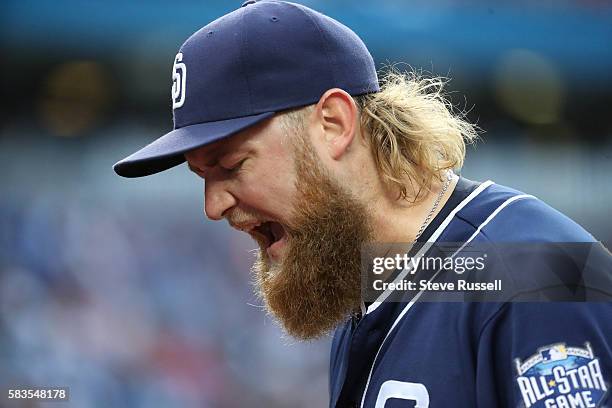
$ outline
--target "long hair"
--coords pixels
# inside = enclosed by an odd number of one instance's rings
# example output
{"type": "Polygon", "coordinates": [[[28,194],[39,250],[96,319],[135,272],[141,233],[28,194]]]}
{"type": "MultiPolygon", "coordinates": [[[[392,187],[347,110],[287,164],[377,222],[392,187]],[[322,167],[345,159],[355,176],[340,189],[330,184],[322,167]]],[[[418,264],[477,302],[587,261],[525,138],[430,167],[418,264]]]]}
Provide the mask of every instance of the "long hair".
{"type": "MultiPolygon", "coordinates": [[[[388,189],[398,192],[398,199],[410,199],[416,203],[425,197],[435,179],[441,179],[445,170],[460,170],[464,161],[466,144],[474,142],[478,136],[478,127],[465,120],[465,113],[455,110],[443,92],[443,88],[448,81],[441,77],[428,78],[416,72],[401,72],[391,68],[381,79],[379,92],[353,97],[360,112],[361,135],[366,138],[371,150],[379,173],[388,189]]],[[[305,115],[310,112],[314,105],[303,108],[283,112],[283,124],[294,133],[302,134],[305,115]]]]}
{"type": "Polygon", "coordinates": [[[447,80],[440,77],[427,78],[416,72],[401,73],[395,70],[391,70],[382,77],[380,92],[354,97],[359,108],[362,133],[368,141],[379,172],[385,184],[399,193],[399,199],[413,198],[414,202],[419,201],[430,188],[435,178],[440,179],[445,170],[459,170],[464,162],[466,143],[472,143],[477,137],[478,128],[466,121],[464,113],[455,111],[443,92],[447,80]]]}

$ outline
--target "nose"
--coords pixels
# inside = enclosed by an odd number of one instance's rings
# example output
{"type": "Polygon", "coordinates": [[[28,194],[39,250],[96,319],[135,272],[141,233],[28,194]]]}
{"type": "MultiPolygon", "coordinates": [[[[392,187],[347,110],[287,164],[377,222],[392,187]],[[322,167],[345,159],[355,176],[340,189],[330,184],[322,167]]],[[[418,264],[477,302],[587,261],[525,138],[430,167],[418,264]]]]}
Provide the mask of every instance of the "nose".
{"type": "Polygon", "coordinates": [[[206,179],[205,184],[205,191],[204,204],[206,216],[212,220],[219,220],[223,219],[223,216],[226,211],[232,208],[237,204],[237,200],[231,192],[227,190],[225,182],[206,179]]]}

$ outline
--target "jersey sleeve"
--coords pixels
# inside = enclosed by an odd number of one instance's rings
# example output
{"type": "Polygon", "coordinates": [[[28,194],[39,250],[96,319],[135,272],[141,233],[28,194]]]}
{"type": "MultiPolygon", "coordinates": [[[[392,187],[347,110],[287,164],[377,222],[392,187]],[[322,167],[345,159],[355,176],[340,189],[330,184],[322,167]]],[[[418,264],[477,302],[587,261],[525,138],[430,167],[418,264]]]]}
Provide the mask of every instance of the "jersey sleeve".
{"type": "Polygon", "coordinates": [[[550,302],[546,303],[506,303],[484,324],[477,343],[476,390],[479,407],[573,408],[578,407],[610,407],[610,385],[612,378],[612,353],[610,341],[612,337],[612,303],[571,303],[550,302]]]}

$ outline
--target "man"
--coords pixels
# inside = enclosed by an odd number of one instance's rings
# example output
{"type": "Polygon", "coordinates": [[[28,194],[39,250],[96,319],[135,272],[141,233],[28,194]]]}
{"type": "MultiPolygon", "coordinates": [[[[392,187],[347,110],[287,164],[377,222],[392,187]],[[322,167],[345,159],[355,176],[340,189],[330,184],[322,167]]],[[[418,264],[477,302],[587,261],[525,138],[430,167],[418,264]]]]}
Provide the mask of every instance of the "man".
{"type": "MultiPolygon", "coordinates": [[[[268,311],[297,339],[313,339],[335,329],[330,368],[330,406],[496,407],[501,406],[602,406],[612,373],[611,328],[612,309],[609,303],[467,303],[387,301],[388,292],[368,301],[361,291],[362,246],[369,243],[499,242],[594,242],[594,238],[575,223],[533,197],[493,183],[474,183],[452,173],[463,165],[465,145],[475,138],[475,128],[450,110],[441,93],[442,80],[391,72],[379,81],[371,55],[357,35],[337,21],[300,5],[278,1],[251,1],[199,30],[185,42],[174,60],[172,94],[174,130],[115,165],[115,172],[126,177],[139,177],[159,172],[187,161],[189,169],[204,180],[206,215],[252,235],[261,248],[253,269],[259,291],[268,311]]],[[[406,275],[402,270],[386,276],[386,282],[406,275]]],[[[609,261],[609,254],[599,253],[598,264],[609,261]]],[[[383,245],[383,254],[401,253],[383,245]]]]}

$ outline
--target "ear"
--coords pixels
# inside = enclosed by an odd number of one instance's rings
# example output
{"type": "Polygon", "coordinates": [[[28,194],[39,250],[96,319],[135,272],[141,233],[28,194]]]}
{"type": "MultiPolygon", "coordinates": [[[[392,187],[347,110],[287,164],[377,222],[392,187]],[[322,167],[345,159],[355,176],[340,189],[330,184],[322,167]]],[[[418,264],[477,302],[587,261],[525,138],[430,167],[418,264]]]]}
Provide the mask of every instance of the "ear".
{"type": "Polygon", "coordinates": [[[357,128],[356,124],[358,113],[357,107],[352,97],[346,92],[338,88],[334,88],[325,92],[317,104],[315,114],[317,117],[325,144],[331,157],[335,160],[339,160],[347,151],[354,138],[357,128]]]}

